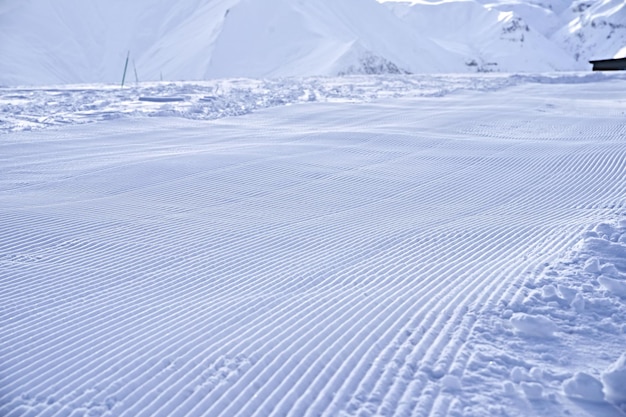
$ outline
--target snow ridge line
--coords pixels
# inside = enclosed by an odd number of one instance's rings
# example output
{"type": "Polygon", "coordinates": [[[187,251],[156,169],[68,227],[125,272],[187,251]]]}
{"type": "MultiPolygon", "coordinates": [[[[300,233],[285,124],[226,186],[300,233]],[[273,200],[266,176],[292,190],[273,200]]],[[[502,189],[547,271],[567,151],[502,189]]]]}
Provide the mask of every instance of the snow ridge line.
{"type": "Polygon", "coordinates": [[[126,89],[121,90],[109,85],[63,85],[44,88],[18,87],[0,87],[0,134],[4,133],[139,117],[177,117],[194,120],[210,120],[243,115],[272,107],[316,101],[327,102],[365,102],[392,97],[442,97],[458,91],[495,91],[505,88],[532,83],[545,84],[577,84],[621,80],[625,76],[618,74],[564,72],[540,74],[490,74],[490,76],[470,74],[358,76],[293,78],[258,80],[252,79],[218,80],[202,82],[145,83],[126,89]],[[143,97],[176,98],[175,102],[158,103],[141,101],[143,97]]]}

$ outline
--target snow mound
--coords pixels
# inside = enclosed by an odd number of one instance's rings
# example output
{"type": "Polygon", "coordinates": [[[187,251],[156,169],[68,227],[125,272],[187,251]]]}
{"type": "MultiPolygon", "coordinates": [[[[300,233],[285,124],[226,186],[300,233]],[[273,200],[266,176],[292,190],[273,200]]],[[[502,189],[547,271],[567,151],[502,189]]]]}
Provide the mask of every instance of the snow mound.
{"type": "Polygon", "coordinates": [[[256,80],[252,79],[235,79],[198,82],[163,82],[131,84],[128,89],[96,84],[71,85],[42,88],[0,88],[0,133],[37,129],[134,117],[179,117],[196,120],[208,120],[248,114],[266,108],[300,103],[319,102],[365,102],[392,97],[443,97],[462,90],[490,92],[527,83],[552,84],[577,84],[615,81],[620,76],[616,74],[607,75],[599,73],[579,74],[555,74],[540,75],[465,74],[449,75],[355,75],[348,77],[316,77],[256,80]]]}
{"type": "Polygon", "coordinates": [[[569,397],[591,402],[604,402],[603,386],[601,382],[596,378],[584,372],[577,372],[573,377],[566,380],[563,385],[564,394],[569,397]]]}
{"type": "MultiPolygon", "coordinates": [[[[617,219],[592,225],[575,239],[567,255],[558,262],[545,263],[539,272],[530,272],[508,304],[499,307],[499,317],[483,320],[476,326],[489,337],[489,341],[481,343],[475,338],[470,341],[479,343],[481,352],[499,345],[499,354],[475,355],[468,368],[476,373],[464,376],[466,381],[489,383],[503,387],[503,401],[515,402],[521,394],[528,403],[541,404],[545,408],[539,415],[570,415],[556,404],[571,404],[589,411],[593,416],[615,416],[617,408],[626,412],[626,353],[621,354],[626,344],[626,304],[623,293],[626,282],[626,214],[623,197],[619,194],[616,201],[600,205],[599,209],[616,208],[617,219]],[[491,370],[495,376],[488,377],[485,369],[491,370]]],[[[529,410],[525,415],[537,415],[535,410],[529,410]]],[[[508,415],[500,411],[488,415],[508,415]]]]}
{"type": "Polygon", "coordinates": [[[543,386],[536,382],[522,382],[520,385],[526,397],[530,400],[539,400],[543,398],[543,386]]]}
{"type": "Polygon", "coordinates": [[[510,321],[514,328],[520,333],[525,335],[543,338],[548,337],[552,337],[554,333],[559,329],[552,320],[546,316],[532,315],[524,313],[516,313],[511,317],[510,321]]]}
{"type": "Polygon", "coordinates": [[[623,410],[626,411],[626,353],[623,353],[620,358],[603,373],[601,377],[604,384],[604,391],[606,399],[610,402],[616,405],[623,410]]]}
{"type": "Polygon", "coordinates": [[[608,291],[622,298],[626,298],[626,280],[618,280],[603,276],[600,276],[598,279],[599,284],[608,291]]]}
{"type": "Polygon", "coordinates": [[[602,223],[595,227],[593,231],[589,232],[582,244],[581,249],[581,256],[589,256],[584,265],[584,271],[597,277],[597,281],[601,287],[609,293],[622,298],[626,298],[626,232],[625,234],[623,220],[616,225],[612,225],[607,223],[602,223]]]}

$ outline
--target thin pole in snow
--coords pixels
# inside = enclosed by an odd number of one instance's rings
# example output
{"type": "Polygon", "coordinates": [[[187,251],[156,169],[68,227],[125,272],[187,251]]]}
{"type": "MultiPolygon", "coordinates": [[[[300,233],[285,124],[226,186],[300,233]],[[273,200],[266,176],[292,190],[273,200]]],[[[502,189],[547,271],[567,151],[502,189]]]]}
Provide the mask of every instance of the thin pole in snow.
{"type": "Polygon", "coordinates": [[[122,89],[123,87],[125,82],[126,74],[128,66],[129,60],[130,51],[128,51],[126,59],[125,64],[122,81],[121,84],[122,89]]]}
{"type": "Polygon", "coordinates": [[[135,63],[135,61],[133,58],[133,66],[135,78],[136,84],[140,83],[139,82],[137,71],[135,63]]]}

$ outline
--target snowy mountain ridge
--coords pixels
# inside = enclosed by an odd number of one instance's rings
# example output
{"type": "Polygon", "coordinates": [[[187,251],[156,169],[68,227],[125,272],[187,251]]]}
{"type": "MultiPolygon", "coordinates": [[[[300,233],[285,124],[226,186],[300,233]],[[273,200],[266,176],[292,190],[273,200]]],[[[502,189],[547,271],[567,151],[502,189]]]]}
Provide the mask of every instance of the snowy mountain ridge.
{"type": "Polygon", "coordinates": [[[446,73],[496,71],[503,72],[539,72],[589,69],[588,59],[626,55],[626,8],[621,0],[582,1],[510,0],[377,1],[373,0],[313,1],[289,0],[183,0],[173,3],[162,0],[138,0],[131,3],[121,0],[26,0],[0,4],[0,55],[10,58],[0,61],[0,85],[35,85],[96,82],[115,83],[121,81],[126,55],[131,52],[127,80],[141,81],[168,80],[203,80],[234,77],[270,78],[276,77],[382,73],[446,73]]]}
{"type": "Polygon", "coordinates": [[[463,56],[467,70],[482,72],[500,71],[505,72],[535,72],[574,70],[585,69],[560,47],[549,40],[531,24],[534,20],[519,16],[515,11],[506,9],[502,10],[486,6],[474,1],[448,1],[435,3],[424,2],[391,4],[392,8],[400,18],[416,29],[430,27],[429,35],[444,48],[452,49],[463,56]]]}

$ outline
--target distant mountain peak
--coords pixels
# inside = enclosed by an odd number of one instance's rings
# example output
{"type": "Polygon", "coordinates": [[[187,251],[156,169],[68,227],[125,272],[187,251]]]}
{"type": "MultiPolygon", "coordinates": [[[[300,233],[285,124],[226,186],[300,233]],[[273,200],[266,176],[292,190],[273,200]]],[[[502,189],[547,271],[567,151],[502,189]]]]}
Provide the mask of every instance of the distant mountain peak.
{"type": "Polygon", "coordinates": [[[130,52],[130,68],[140,81],[161,80],[198,80],[234,77],[270,77],[355,74],[498,71],[519,72],[587,69],[587,59],[626,55],[626,7],[623,0],[572,1],[540,0],[426,0],[380,3],[375,0],[180,0],[176,2],[161,0],[90,0],[40,0],[0,3],[0,55],[7,58],[0,61],[0,85],[97,82],[114,83],[121,81],[126,56],[130,52]]]}

